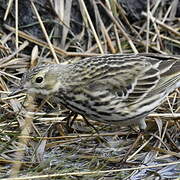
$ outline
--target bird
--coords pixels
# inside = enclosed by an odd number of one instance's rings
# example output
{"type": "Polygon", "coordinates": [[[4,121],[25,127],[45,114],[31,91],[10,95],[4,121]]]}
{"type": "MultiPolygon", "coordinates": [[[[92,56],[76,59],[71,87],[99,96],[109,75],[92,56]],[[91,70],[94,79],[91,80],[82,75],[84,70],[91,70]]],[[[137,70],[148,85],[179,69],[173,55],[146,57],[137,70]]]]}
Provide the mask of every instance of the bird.
{"type": "Polygon", "coordinates": [[[113,124],[119,126],[138,126],[141,131],[145,130],[147,126],[145,120],[146,116],[157,108],[166,98],[171,92],[180,86],[180,56],[170,55],[166,55],[151,53],[150,54],[142,53],[138,54],[110,54],[93,57],[88,57],[73,63],[65,64],[54,64],[40,65],[31,69],[24,73],[21,80],[19,88],[16,92],[25,92],[28,94],[51,96],[59,99],[60,103],[72,111],[79,114],[88,119],[109,124],[113,124]]]}

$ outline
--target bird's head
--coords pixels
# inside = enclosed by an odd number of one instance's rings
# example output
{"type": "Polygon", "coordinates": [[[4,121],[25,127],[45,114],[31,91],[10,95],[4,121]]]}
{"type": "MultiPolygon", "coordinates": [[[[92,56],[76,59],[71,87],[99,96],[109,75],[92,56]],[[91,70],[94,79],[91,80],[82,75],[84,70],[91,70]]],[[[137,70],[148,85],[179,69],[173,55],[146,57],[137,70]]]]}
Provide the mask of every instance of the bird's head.
{"type": "Polygon", "coordinates": [[[21,92],[26,92],[29,94],[38,94],[47,95],[52,94],[58,91],[62,84],[61,77],[61,73],[63,76],[63,65],[41,65],[43,66],[38,66],[26,72],[23,76],[20,83],[20,87],[14,92],[12,93],[13,95],[18,93],[21,92]],[[62,74],[61,72],[62,70],[62,74]]]}

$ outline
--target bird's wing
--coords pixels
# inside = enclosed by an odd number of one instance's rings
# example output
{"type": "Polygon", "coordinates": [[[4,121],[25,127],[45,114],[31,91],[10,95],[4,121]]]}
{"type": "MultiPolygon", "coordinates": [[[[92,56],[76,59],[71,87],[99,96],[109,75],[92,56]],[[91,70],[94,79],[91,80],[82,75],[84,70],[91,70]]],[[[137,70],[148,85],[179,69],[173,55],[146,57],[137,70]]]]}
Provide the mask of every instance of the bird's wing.
{"type": "Polygon", "coordinates": [[[154,59],[151,60],[152,62],[147,61],[147,59],[143,57],[131,56],[124,57],[120,61],[121,56],[113,55],[115,56],[101,57],[95,62],[91,59],[90,67],[86,68],[86,64],[82,64],[86,72],[86,76],[82,76],[83,78],[79,82],[86,82],[80,86],[85,95],[89,96],[89,97],[99,99],[100,101],[104,98],[98,98],[103,96],[109,99],[106,97],[117,99],[124,102],[130,103],[134,103],[141,100],[145,96],[156,86],[160,78],[160,71],[158,68],[161,61],[154,59]]]}
{"type": "Polygon", "coordinates": [[[133,73],[129,74],[129,72],[128,71],[123,73],[124,74],[118,74],[111,77],[104,77],[93,82],[92,81],[87,85],[85,89],[89,89],[90,93],[100,91],[106,91],[113,96],[117,98],[121,99],[121,101],[132,102],[140,101],[150,90],[154,88],[159,80],[159,71],[156,69],[150,68],[152,69],[147,70],[143,70],[133,71],[134,70],[133,68],[128,70],[133,72],[133,73]]]}

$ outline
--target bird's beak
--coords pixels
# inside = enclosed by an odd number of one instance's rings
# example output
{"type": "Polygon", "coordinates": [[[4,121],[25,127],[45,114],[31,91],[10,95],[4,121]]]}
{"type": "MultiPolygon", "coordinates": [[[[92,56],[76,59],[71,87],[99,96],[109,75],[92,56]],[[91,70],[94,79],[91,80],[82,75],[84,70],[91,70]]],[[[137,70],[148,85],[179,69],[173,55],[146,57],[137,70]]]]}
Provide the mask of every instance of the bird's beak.
{"type": "Polygon", "coordinates": [[[8,95],[10,98],[10,96],[14,96],[20,93],[24,93],[28,90],[22,87],[20,87],[8,95]]]}

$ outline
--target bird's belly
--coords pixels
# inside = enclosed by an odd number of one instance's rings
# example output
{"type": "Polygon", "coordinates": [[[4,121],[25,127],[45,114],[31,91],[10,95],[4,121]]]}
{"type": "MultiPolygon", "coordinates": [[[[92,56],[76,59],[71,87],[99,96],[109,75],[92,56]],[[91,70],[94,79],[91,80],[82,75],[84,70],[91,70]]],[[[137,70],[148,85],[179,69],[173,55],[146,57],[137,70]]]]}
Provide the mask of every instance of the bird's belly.
{"type": "Polygon", "coordinates": [[[94,120],[100,122],[111,124],[125,125],[138,124],[138,123],[141,118],[146,116],[149,112],[145,112],[138,114],[137,112],[127,111],[127,108],[122,108],[118,110],[116,106],[116,108],[109,108],[109,109],[102,106],[99,106],[99,108],[94,106],[90,106],[90,104],[86,102],[87,103],[78,102],[80,103],[73,101],[69,100],[68,101],[66,97],[62,102],[66,107],[72,110],[72,111],[84,116],[88,119],[94,120]]]}
{"type": "Polygon", "coordinates": [[[139,124],[141,120],[142,119],[146,117],[149,113],[155,110],[160,103],[161,103],[165,96],[165,94],[158,94],[148,99],[144,99],[141,101],[137,103],[130,105],[127,104],[127,102],[124,102],[118,99],[112,100],[114,101],[109,101],[104,103],[103,101],[98,101],[98,99],[93,100],[89,99],[85,99],[85,100],[80,99],[78,100],[72,97],[70,97],[70,92],[68,98],[64,93],[61,99],[61,103],[65,105],[66,107],[79,114],[84,116],[89,119],[105,123],[123,125],[128,125],[139,124]]]}

